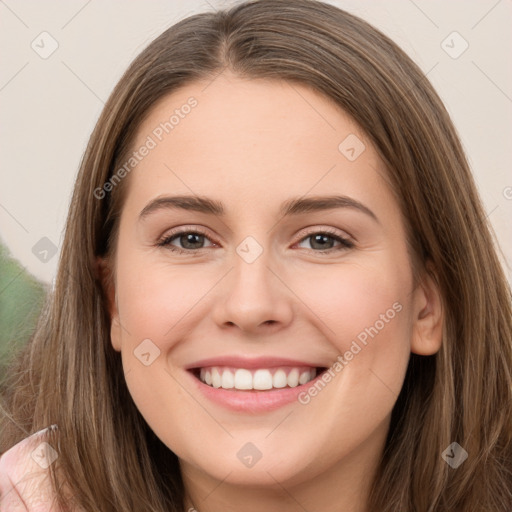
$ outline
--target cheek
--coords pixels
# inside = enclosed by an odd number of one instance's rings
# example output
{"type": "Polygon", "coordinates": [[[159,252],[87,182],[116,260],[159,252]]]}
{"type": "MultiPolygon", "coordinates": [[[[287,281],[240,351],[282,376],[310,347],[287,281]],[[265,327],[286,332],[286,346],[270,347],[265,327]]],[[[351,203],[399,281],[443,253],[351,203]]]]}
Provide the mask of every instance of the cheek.
{"type": "MultiPolygon", "coordinates": [[[[410,355],[410,343],[412,328],[410,305],[411,273],[403,270],[409,268],[408,263],[382,254],[373,265],[352,264],[340,266],[317,279],[306,301],[321,320],[322,330],[341,358],[337,358],[338,363],[333,374],[340,378],[335,378],[339,392],[348,400],[354,399],[375,411],[382,407],[381,416],[387,413],[400,391],[410,355]],[[349,396],[343,395],[350,388],[349,396]]],[[[356,403],[351,403],[350,408],[357,408],[356,403]]]]}
{"type": "Polygon", "coordinates": [[[335,459],[339,454],[332,446],[356,445],[388,417],[401,390],[410,354],[411,312],[409,305],[411,280],[410,274],[402,270],[401,262],[382,257],[376,265],[347,265],[330,272],[331,279],[316,279],[316,285],[308,303],[322,321],[322,331],[339,355],[330,368],[330,377],[326,377],[326,386],[320,385],[301,397],[301,402],[312,409],[311,415],[321,424],[331,425],[334,415],[337,427],[335,432],[323,432],[326,437],[330,436],[332,444],[327,442],[317,447],[324,457],[335,459]]]}
{"type": "Polygon", "coordinates": [[[192,267],[178,266],[173,267],[157,262],[135,264],[130,266],[128,261],[118,267],[118,299],[120,315],[132,337],[137,339],[149,338],[159,340],[174,338],[175,332],[179,332],[183,320],[189,312],[193,311],[203,297],[212,286],[215,281],[215,275],[210,279],[205,272],[194,271],[192,267]]]}
{"type": "Polygon", "coordinates": [[[191,266],[180,265],[172,267],[165,262],[152,261],[150,265],[143,258],[127,257],[117,266],[117,283],[119,312],[122,326],[121,330],[122,348],[121,353],[126,381],[131,395],[139,410],[150,423],[158,425],[160,420],[167,422],[166,411],[172,410],[177,403],[185,404],[190,402],[190,398],[172,375],[175,366],[171,360],[177,345],[186,343],[198,317],[204,312],[202,300],[218,279],[216,272],[201,272],[191,266]]]}
{"type": "Polygon", "coordinates": [[[198,414],[197,405],[183,388],[172,364],[169,360],[175,346],[186,339],[190,329],[189,316],[195,313],[194,307],[211,286],[203,275],[181,266],[175,268],[156,262],[148,264],[131,256],[118,264],[117,271],[117,283],[120,318],[123,326],[121,330],[122,342],[121,354],[126,383],[131,396],[138,410],[158,436],[164,440],[173,439],[172,449],[180,454],[179,446],[188,446],[190,441],[180,417],[194,417],[198,414]]]}
{"type": "MultiPolygon", "coordinates": [[[[311,274],[296,285],[299,292],[324,326],[323,330],[329,339],[333,341],[341,352],[349,349],[352,340],[358,340],[363,344],[367,341],[384,332],[397,334],[409,326],[409,320],[406,311],[407,304],[410,299],[409,294],[411,279],[407,272],[400,271],[399,266],[389,262],[382,262],[378,265],[340,265],[335,270],[333,266],[315,276],[311,274]]],[[[390,343],[397,341],[393,339],[390,343]]]]}

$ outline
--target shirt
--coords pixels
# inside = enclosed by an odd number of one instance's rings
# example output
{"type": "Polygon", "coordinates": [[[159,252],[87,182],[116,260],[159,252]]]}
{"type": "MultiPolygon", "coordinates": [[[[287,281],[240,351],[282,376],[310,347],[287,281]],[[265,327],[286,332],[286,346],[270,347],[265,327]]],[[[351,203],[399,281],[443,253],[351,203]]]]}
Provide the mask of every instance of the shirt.
{"type": "Polygon", "coordinates": [[[8,450],[0,458],[0,512],[60,512],[55,502],[55,498],[49,475],[48,468],[58,457],[58,452],[45,441],[45,434],[51,429],[56,429],[58,425],[53,425],[37,432],[24,439],[8,450]]]}

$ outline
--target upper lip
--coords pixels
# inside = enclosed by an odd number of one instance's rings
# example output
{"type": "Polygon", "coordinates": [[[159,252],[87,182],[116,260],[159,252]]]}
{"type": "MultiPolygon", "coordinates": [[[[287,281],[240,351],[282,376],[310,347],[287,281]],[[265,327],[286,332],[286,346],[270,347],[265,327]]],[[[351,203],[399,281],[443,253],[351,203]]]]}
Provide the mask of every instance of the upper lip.
{"type": "Polygon", "coordinates": [[[188,370],[207,367],[220,366],[225,366],[237,368],[257,369],[258,368],[272,368],[285,366],[300,367],[308,366],[313,368],[324,367],[320,364],[275,356],[262,356],[250,358],[237,356],[227,355],[199,360],[186,366],[185,369],[188,370]]]}

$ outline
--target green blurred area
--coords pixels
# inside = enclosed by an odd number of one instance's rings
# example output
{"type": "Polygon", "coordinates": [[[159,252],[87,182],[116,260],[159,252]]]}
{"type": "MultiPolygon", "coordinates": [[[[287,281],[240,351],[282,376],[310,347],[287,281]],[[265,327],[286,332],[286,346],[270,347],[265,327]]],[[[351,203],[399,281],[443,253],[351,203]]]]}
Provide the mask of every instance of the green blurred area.
{"type": "Polygon", "coordinates": [[[13,354],[28,341],[33,332],[46,294],[47,286],[39,281],[26,271],[22,265],[10,256],[8,249],[0,241],[0,380],[4,373],[5,366],[13,354]]]}

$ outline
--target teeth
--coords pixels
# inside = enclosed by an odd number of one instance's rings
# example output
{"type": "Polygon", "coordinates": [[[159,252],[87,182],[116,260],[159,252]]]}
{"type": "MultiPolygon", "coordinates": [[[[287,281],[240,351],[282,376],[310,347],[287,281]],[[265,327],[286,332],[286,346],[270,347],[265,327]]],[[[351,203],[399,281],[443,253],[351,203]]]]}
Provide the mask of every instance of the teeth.
{"type": "Polygon", "coordinates": [[[287,379],[288,385],[288,386],[292,387],[296,387],[298,385],[299,381],[299,370],[295,368],[289,372],[287,379]]]}
{"type": "MultiPolygon", "coordinates": [[[[276,371],[276,372],[273,376],[273,387],[278,388],[282,388],[286,386],[287,384],[287,377],[285,372],[281,369],[280,369],[276,371]]],[[[309,372],[304,372],[304,374],[306,378],[306,383],[310,376],[309,372]]]]}
{"type": "Polygon", "coordinates": [[[212,382],[213,387],[217,388],[221,387],[222,381],[222,379],[219,371],[218,368],[214,367],[211,374],[212,382]]]}
{"type": "Polygon", "coordinates": [[[305,373],[301,373],[299,379],[299,384],[302,385],[306,383],[310,380],[308,375],[307,372],[303,372],[305,373]]]}
{"type": "MultiPolygon", "coordinates": [[[[234,388],[241,390],[248,390],[253,389],[253,380],[252,375],[250,371],[246,369],[237,369],[234,376],[234,388]]],[[[226,372],[230,370],[225,370],[226,372]]]]}
{"type": "Polygon", "coordinates": [[[234,377],[232,373],[228,371],[224,371],[222,374],[221,387],[224,389],[230,389],[234,387],[234,377]]]}
{"type": "Polygon", "coordinates": [[[255,372],[253,379],[252,388],[259,390],[264,390],[271,389],[273,385],[273,378],[270,372],[267,370],[260,369],[255,372]]]}
{"type": "Polygon", "coordinates": [[[201,381],[215,388],[246,390],[260,390],[279,389],[287,387],[294,387],[305,384],[315,378],[317,369],[308,367],[306,368],[289,367],[251,370],[240,368],[239,369],[223,367],[212,367],[210,368],[201,368],[199,376],[201,381]]]}

